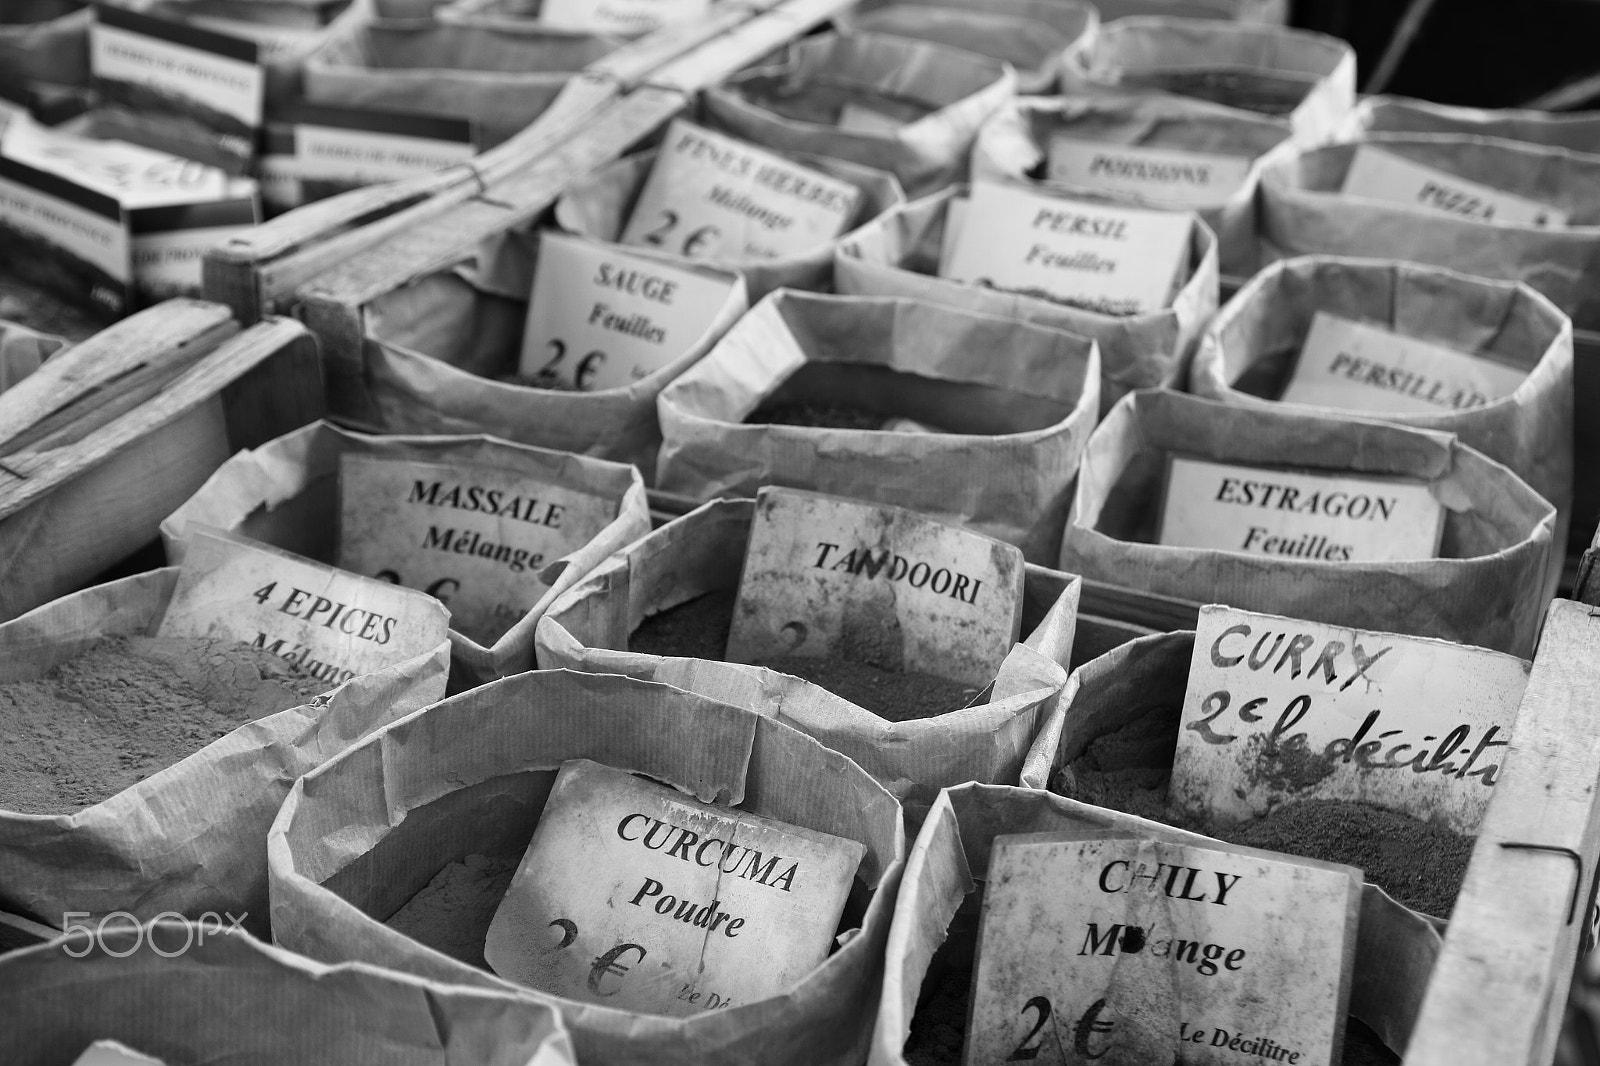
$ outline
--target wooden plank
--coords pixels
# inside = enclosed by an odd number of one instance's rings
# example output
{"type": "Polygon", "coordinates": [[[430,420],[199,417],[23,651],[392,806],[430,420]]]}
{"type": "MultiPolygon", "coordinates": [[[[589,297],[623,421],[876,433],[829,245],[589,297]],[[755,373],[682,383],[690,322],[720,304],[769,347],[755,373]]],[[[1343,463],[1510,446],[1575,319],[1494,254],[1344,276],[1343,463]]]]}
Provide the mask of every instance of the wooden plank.
{"type": "Polygon", "coordinates": [[[1600,777],[1600,608],[1557,599],[1550,610],[1520,712],[1485,819],[1405,1056],[1407,1066],[1455,1066],[1466,1062],[1532,1066],[1552,1062],[1567,994],[1580,943],[1593,944],[1600,833],[1595,794],[1600,777]]]}
{"type": "Polygon", "coordinates": [[[142,402],[130,408],[122,403],[94,408],[79,422],[69,421],[0,460],[0,620],[10,618],[75,589],[157,537],[159,522],[193,493],[238,446],[259,443],[318,418],[323,411],[314,340],[301,324],[287,319],[271,319],[233,336],[204,330],[199,358],[155,364],[177,372],[160,379],[141,379],[142,402]]]}
{"type": "Polygon", "coordinates": [[[677,63],[667,84],[699,88],[729,74],[747,61],[808,29],[851,4],[851,0],[748,0],[716,4],[702,19],[661,29],[623,46],[590,65],[528,129],[479,157],[474,163],[407,180],[355,190],[291,211],[231,240],[206,256],[202,268],[205,296],[227,305],[242,322],[252,323],[263,315],[288,309],[297,288],[344,261],[417,224],[419,218],[438,215],[546,155],[567,138],[582,133],[610,105],[627,92],[650,81],[656,70],[677,63]],[[760,18],[767,23],[742,45],[725,43],[731,33],[760,18]],[[710,48],[704,66],[695,58],[710,48]]]}
{"type": "Polygon", "coordinates": [[[48,941],[60,935],[60,931],[51,927],[24,917],[6,912],[0,912],[0,953],[27,947],[48,941]]]}

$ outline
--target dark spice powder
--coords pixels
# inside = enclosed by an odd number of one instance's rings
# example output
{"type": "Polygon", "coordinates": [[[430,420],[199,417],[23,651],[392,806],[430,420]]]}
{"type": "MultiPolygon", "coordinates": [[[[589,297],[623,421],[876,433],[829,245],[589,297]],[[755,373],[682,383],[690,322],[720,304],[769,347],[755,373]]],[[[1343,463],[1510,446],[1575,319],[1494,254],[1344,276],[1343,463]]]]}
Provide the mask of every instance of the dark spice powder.
{"type": "Polygon", "coordinates": [[[1171,816],[1167,811],[1167,788],[1176,740],[1175,717],[1167,709],[1158,709],[1092,742],[1078,758],[1057,773],[1051,783],[1052,791],[1085,802],[1133,814],[1242,845],[1355,866],[1402,904],[1429,915],[1448,918],[1464,877],[1475,840],[1443,826],[1363,803],[1327,800],[1290,801],[1275,808],[1262,818],[1236,825],[1216,825],[1171,816]]]}
{"type": "MultiPolygon", "coordinates": [[[[890,721],[904,721],[930,717],[967,706],[981,690],[921,672],[886,670],[866,662],[837,658],[806,658],[783,656],[762,660],[758,665],[806,679],[890,721]]],[[[723,661],[737,592],[730,589],[708,593],[646,619],[629,637],[629,650],[649,654],[723,661]]]]}
{"type": "Polygon", "coordinates": [[[475,854],[444,867],[384,924],[439,952],[479,969],[489,970],[484,958],[484,945],[494,915],[512,880],[521,856],[487,857],[475,854]]]}
{"type": "Polygon", "coordinates": [[[839,402],[775,402],[765,401],[746,417],[745,424],[775,424],[853,430],[880,430],[892,419],[880,413],[839,402]]]}
{"type": "Polygon", "coordinates": [[[133,636],[108,638],[36,679],[0,686],[0,809],[30,814],[67,814],[105,800],[182,759],[243,724],[304,703],[329,686],[299,673],[285,660],[240,644],[219,640],[133,636]]]}

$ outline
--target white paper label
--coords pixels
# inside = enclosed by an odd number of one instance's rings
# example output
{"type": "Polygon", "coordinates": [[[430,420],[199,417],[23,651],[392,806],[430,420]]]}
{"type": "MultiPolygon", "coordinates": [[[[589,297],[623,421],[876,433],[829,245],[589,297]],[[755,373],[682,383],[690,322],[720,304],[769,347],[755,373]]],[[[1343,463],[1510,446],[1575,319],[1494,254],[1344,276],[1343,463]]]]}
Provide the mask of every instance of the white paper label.
{"type": "Polygon", "coordinates": [[[1087,1063],[1184,1063],[1193,1066],[1254,1066],[1259,1063],[1323,1066],[1334,1065],[1346,1014],[1361,889],[1360,871],[1247,849],[1190,847],[1110,834],[1027,834],[995,838],[988,872],[964,1060],[970,1066],[1028,1059],[1042,1066],[1083,1066],[1087,1063]]]}
{"type": "MultiPolygon", "coordinates": [[[[122,216],[111,217],[8,177],[0,176],[0,222],[36,236],[103,273],[108,281],[116,285],[127,285],[132,279],[130,239],[122,216]]],[[[91,293],[96,300],[111,307],[113,301],[91,293]]]]}
{"type": "Polygon", "coordinates": [[[302,180],[341,182],[357,185],[374,184],[428,173],[471,160],[476,153],[472,141],[450,141],[400,134],[302,124],[296,124],[294,129],[297,172],[302,180]]]}
{"type": "Polygon", "coordinates": [[[539,8],[539,21],[549,25],[594,32],[633,35],[646,33],[661,27],[701,18],[709,11],[711,0],[543,0],[539,8]]]}
{"type": "Polygon", "coordinates": [[[549,588],[539,574],[548,565],[589,543],[616,518],[621,501],[542,481],[510,469],[460,462],[431,462],[345,453],[340,460],[341,511],[339,565],[345,569],[424,591],[448,605],[454,628],[487,645],[522,618],[549,588]]]}
{"type": "Polygon", "coordinates": [[[116,140],[89,138],[29,123],[8,128],[0,147],[6,156],[116,198],[122,205],[132,208],[216,201],[228,195],[231,180],[223,170],[181,157],[116,140]]]}
{"type": "Polygon", "coordinates": [[[523,860],[489,928],[484,957],[498,975],[551,993],[619,1009],[678,1016],[749,1004],[787,992],[827,957],[856,870],[867,849],[860,843],[733,809],[702,804],[664,786],[589,761],[564,763],[523,860]]]}
{"type": "Polygon", "coordinates": [[[163,1066],[161,1060],[141,1054],[114,1040],[101,1040],[93,1043],[74,1061],[73,1066],[163,1066]]]}
{"type": "Polygon", "coordinates": [[[1555,207],[1431,168],[1367,145],[1361,145],[1355,150],[1341,190],[1346,195],[1402,204],[1483,222],[1492,222],[1540,227],[1560,227],[1566,225],[1568,214],[1555,207]]]}
{"type": "Polygon", "coordinates": [[[1362,802],[1443,823],[1459,833],[1475,836],[1497,779],[1528,678],[1529,664],[1510,655],[1430,639],[1351,629],[1208,605],[1200,613],[1169,794],[1173,809],[1235,821],[1261,816],[1281,802],[1319,798],[1362,802]]]}
{"type": "Polygon", "coordinates": [[[90,62],[94,78],[140,87],[170,100],[187,101],[201,119],[205,110],[215,111],[251,128],[261,125],[265,79],[264,69],[256,63],[99,22],[90,27],[90,62]]]}
{"type": "Polygon", "coordinates": [[[674,119],[621,237],[622,244],[644,246],[695,259],[771,259],[814,249],[842,233],[853,219],[861,193],[855,186],[756,147],[674,119]]]}
{"type": "Polygon", "coordinates": [[[727,648],[727,660],[746,663],[779,656],[854,658],[888,670],[922,672],[977,686],[989,684],[1018,638],[1025,562],[1017,547],[898,508],[876,506],[815,493],[768,487],[759,492],[727,648]]]}
{"type": "Polygon", "coordinates": [[[449,614],[440,602],[417,591],[337,570],[280,550],[216,530],[191,526],[186,532],[187,548],[171,601],[157,635],[234,640],[292,661],[310,676],[337,684],[427,652],[447,639],[449,614]]]}
{"type": "Polygon", "coordinates": [[[1099,143],[1081,140],[1059,132],[1049,142],[1047,173],[1050,181],[1117,194],[1129,194],[1176,207],[1206,207],[1224,203],[1246,183],[1253,161],[1247,157],[1130,145],[1099,143]]]}
{"type": "Polygon", "coordinates": [[[1285,402],[1308,404],[1358,411],[1405,413],[1435,413],[1475,408],[1513,393],[1527,375],[1523,369],[1367,324],[1317,311],[1313,318],[1294,371],[1280,399],[1285,402]]]}
{"type": "Polygon", "coordinates": [[[867,106],[852,101],[844,103],[837,121],[838,128],[842,131],[872,134],[893,134],[901,130],[905,125],[903,121],[893,116],[867,106]]]}
{"type": "Polygon", "coordinates": [[[184,295],[199,295],[202,285],[202,266],[205,254],[230,239],[251,229],[254,223],[241,223],[236,225],[207,227],[138,235],[133,238],[132,248],[134,280],[141,289],[160,298],[184,295]]]}
{"type": "Polygon", "coordinates": [[[737,279],[731,275],[715,275],[634,254],[620,247],[547,231],[541,234],[520,366],[522,376],[583,391],[619,388],[630,385],[678,359],[705,336],[728,301],[737,279]]]}
{"type": "Polygon", "coordinates": [[[1157,543],[1182,547],[1223,550],[1305,561],[1366,562],[1435,558],[1445,511],[1426,483],[1408,480],[1276,470],[1184,458],[1173,456],[1157,543]]]}
{"type": "Polygon", "coordinates": [[[1047,197],[1019,187],[982,183],[973,186],[968,216],[985,220],[982,226],[964,226],[951,253],[946,274],[956,280],[1058,300],[1115,315],[1155,312],[1169,305],[1180,270],[1188,261],[1193,222],[1187,214],[1132,209],[1047,197]]]}

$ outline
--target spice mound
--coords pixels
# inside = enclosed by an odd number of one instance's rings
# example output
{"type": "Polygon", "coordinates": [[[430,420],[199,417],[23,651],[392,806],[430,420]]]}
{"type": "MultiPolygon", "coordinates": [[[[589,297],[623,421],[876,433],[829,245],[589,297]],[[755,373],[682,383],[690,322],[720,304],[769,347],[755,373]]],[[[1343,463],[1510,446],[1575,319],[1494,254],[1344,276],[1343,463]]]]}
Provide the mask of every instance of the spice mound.
{"type": "Polygon", "coordinates": [[[37,678],[0,685],[0,787],[0,810],[31,814],[67,814],[105,800],[172,765],[243,724],[304,704],[329,686],[299,673],[283,659],[226,640],[134,636],[107,638],[37,678]]]}
{"type": "Polygon", "coordinates": [[[1354,866],[1363,870],[1366,880],[1381,887],[1402,904],[1428,915],[1448,918],[1465,874],[1475,840],[1441,825],[1364,803],[1332,800],[1303,800],[1284,803],[1258,819],[1229,826],[1173,817],[1167,812],[1167,790],[1176,742],[1177,712],[1159,707],[1090,743],[1081,755],[1054,775],[1050,790],[1067,797],[1197,832],[1236,844],[1354,866]]]}
{"type": "MultiPolygon", "coordinates": [[[[982,690],[921,672],[887,670],[865,662],[844,658],[807,658],[784,656],[762,660],[757,665],[803,678],[892,722],[931,717],[969,706],[982,690]]],[[[646,619],[629,638],[629,650],[654,655],[722,660],[732,622],[735,594],[732,589],[708,593],[646,619]]]]}

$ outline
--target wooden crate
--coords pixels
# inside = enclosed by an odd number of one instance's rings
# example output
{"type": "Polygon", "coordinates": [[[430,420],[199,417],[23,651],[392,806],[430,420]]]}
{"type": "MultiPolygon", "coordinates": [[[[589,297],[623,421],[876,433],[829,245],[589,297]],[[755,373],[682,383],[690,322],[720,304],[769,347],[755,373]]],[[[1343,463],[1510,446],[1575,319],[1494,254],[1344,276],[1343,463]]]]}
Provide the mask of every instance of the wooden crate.
{"type": "MultiPolygon", "coordinates": [[[[714,5],[703,18],[658,30],[625,45],[586,67],[538,120],[516,136],[468,163],[411,179],[357,189],[296,209],[230,240],[208,254],[203,265],[205,297],[228,305],[241,322],[252,323],[265,314],[288,311],[295,301],[297,289],[338,266],[468,202],[486,196],[502,201],[503,192],[487,192],[537,163],[592,126],[611,105],[652,80],[658,69],[671,68],[665,86],[697,80],[674,62],[704,53],[706,48],[786,0],[749,0],[714,5]]],[[[721,76],[731,73],[713,65],[707,68],[721,76]]],[[[694,63],[715,61],[715,53],[694,63]]],[[[831,11],[847,4],[831,3],[831,11]]]]}
{"type": "Polygon", "coordinates": [[[172,300],[129,317],[46,362],[38,371],[0,396],[0,620],[7,620],[79,587],[157,538],[159,522],[192,494],[227,457],[322,416],[324,404],[317,345],[306,328],[289,319],[270,319],[242,331],[224,306],[195,300],[172,300]]]}
{"type": "Polygon", "coordinates": [[[1600,608],[1557,598],[1550,608],[1530,679],[1494,791],[1403,1061],[1409,1066],[1547,1066],[1553,1059],[1578,952],[1592,946],[1600,913],[1596,908],[1597,863],[1600,859],[1600,814],[1595,801],[1600,775],[1600,608]]]}
{"type": "MultiPolygon", "coordinates": [[[[356,428],[382,428],[366,400],[363,384],[365,309],[383,296],[472,259],[485,240],[528,226],[569,187],[624,153],[684,110],[698,89],[717,82],[849,7],[854,0],[783,0],[767,9],[741,8],[747,17],[671,60],[650,67],[647,80],[585,115],[577,131],[510,175],[441,211],[433,201],[419,204],[386,221],[382,239],[346,257],[295,291],[295,313],[316,332],[323,346],[331,415],[356,428]]],[[[638,77],[643,59],[623,72],[638,77]]]]}

